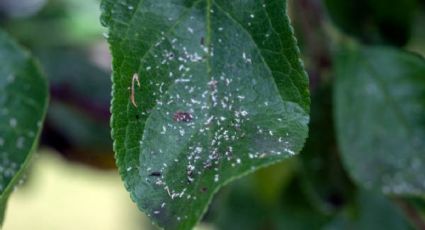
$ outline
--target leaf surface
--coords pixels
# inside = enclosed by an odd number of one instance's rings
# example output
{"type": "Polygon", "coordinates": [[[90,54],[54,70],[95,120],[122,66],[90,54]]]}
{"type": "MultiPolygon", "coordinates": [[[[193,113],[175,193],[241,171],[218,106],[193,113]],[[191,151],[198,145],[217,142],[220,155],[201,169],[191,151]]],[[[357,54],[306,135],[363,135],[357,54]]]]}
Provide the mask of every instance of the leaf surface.
{"type": "Polygon", "coordinates": [[[5,209],[7,199],[28,163],[39,136],[47,105],[48,97],[47,83],[40,70],[28,53],[24,51],[13,41],[4,32],[0,31],[0,134],[0,209],[5,209]]]}
{"type": "Polygon", "coordinates": [[[425,74],[425,63],[424,59],[416,55],[384,47],[353,47],[340,52],[336,60],[336,86],[334,94],[335,110],[338,138],[346,168],[356,181],[366,187],[392,194],[423,194],[425,190],[425,74]]]}
{"type": "Polygon", "coordinates": [[[194,0],[134,0],[120,1],[104,0],[102,4],[102,21],[109,30],[108,37],[113,57],[112,133],[118,168],[126,186],[139,207],[158,224],[167,229],[188,229],[193,227],[203,214],[214,193],[223,185],[236,178],[262,167],[278,162],[299,152],[303,146],[308,131],[309,109],[308,80],[299,57],[299,53],[286,12],[286,2],[279,0],[258,1],[194,0]]]}

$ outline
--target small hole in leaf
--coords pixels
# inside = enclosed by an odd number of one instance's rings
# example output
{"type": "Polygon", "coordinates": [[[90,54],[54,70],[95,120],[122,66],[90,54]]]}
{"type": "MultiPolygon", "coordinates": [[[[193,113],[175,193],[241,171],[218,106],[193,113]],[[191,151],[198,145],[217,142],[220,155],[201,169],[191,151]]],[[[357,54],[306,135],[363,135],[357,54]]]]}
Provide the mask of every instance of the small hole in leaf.
{"type": "Polygon", "coordinates": [[[160,172],[153,172],[149,175],[151,176],[158,177],[162,176],[162,173],[160,172]]]}

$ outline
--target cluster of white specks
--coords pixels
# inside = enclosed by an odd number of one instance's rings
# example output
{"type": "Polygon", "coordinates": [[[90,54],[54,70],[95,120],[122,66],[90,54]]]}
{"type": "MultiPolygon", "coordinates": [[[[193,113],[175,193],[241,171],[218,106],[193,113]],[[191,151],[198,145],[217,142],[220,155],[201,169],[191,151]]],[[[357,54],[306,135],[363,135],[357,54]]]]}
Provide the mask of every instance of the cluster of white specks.
{"type": "Polygon", "coordinates": [[[421,176],[422,174],[410,169],[405,170],[403,173],[399,172],[391,175],[386,175],[379,179],[379,181],[368,181],[368,187],[376,186],[376,182],[381,187],[382,186],[382,193],[405,194],[407,193],[412,194],[422,194],[423,189],[425,185],[424,177],[421,176]],[[410,183],[411,178],[410,173],[414,173],[414,174],[418,181],[418,183],[410,183]],[[409,179],[405,178],[409,177],[409,179]]]}
{"type": "Polygon", "coordinates": [[[252,159],[257,158],[261,159],[267,156],[267,154],[263,152],[262,153],[256,152],[258,153],[249,153],[249,158],[252,159]]]}
{"type": "Polygon", "coordinates": [[[164,190],[167,192],[171,199],[179,198],[183,198],[184,195],[187,189],[188,188],[185,188],[179,192],[173,191],[175,190],[170,190],[170,189],[167,185],[166,187],[165,185],[164,190]]]}
{"type": "Polygon", "coordinates": [[[291,155],[295,155],[296,153],[292,150],[288,148],[284,148],[284,151],[289,154],[291,155]]]}
{"type": "MultiPolygon", "coordinates": [[[[258,82],[262,81],[261,77],[244,78],[245,73],[236,71],[216,72],[216,68],[207,74],[199,74],[199,72],[205,73],[205,68],[212,63],[207,63],[208,57],[214,57],[214,48],[218,49],[221,45],[213,44],[202,36],[201,28],[195,24],[178,28],[188,36],[173,38],[162,32],[162,36],[156,46],[161,46],[149,54],[157,62],[144,62],[142,72],[146,70],[146,81],[152,89],[153,99],[156,103],[155,107],[149,111],[152,119],[159,119],[166,122],[153,129],[151,138],[159,138],[167,144],[175,142],[179,147],[175,150],[168,146],[164,146],[163,150],[144,146],[147,155],[161,163],[160,167],[157,163],[137,172],[145,177],[145,181],[159,190],[167,198],[159,203],[150,214],[159,216],[169,204],[165,203],[175,199],[196,200],[198,194],[195,189],[206,194],[213,189],[202,184],[201,176],[205,176],[213,182],[219,183],[225,180],[222,169],[239,170],[248,162],[285,153],[294,154],[286,138],[280,136],[279,127],[273,127],[269,125],[257,126],[257,131],[251,122],[263,112],[252,109],[252,102],[258,103],[259,107],[270,107],[275,104],[273,100],[266,101],[264,96],[258,94],[258,82]],[[265,142],[264,146],[272,146],[280,151],[251,148],[243,153],[237,144],[242,140],[257,142],[265,142]],[[172,168],[177,162],[184,167],[177,175],[172,175],[172,168]],[[168,150],[186,154],[174,160],[175,154],[168,154],[168,150]],[[196,41],[201,46],[197,48],[187,44],[189,40],[196,41]],[[242,82],[249,82],[247,86],[242,82]],[[280,144],[276,146],[278,139],[280,144]]],[[[237,52],[231,57],[238,60],[223,65],[238,66],[242,65],[246,68],[251,68],[252,61],[258,56],[253,50],[247,47],[242,51],[237,52]]],[[[221,27],[217,27],[220,34],[225,35],[228,31],[221,27]]],[[[223,37],[213,41],[221,42],[227,37],[223,37]]],[[[250,18],[261,17],[251,13],[250,18]]],[[[133,172],[133,167],[129,167],[125,170],[133,172]]],[[[175,217],[180,221],[185,217],[175,217]]],[[[149,140],[147,134],[144,139],[149,140]]],[[[235,37],[240,35],[235,32],[235,37]]],[[[216,52],[216,56],[222,55],[216,52]]]]}
{"type": "Polygon", "coordinates": [[[252,59],[248,57],[246,53],[244,51],[242,54],[242,57],[245,63],[252,64],[252,59]]]}

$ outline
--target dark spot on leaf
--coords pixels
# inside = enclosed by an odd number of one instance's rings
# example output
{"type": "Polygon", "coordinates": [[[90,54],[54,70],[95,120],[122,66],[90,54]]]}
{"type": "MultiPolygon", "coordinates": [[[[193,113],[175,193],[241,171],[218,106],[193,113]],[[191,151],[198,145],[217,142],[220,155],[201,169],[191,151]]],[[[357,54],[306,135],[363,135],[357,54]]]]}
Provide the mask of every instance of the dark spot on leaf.
{"type": "Polygon", "coordinates": [[[140,119],[139,115],[136,115],[136,119],[139,120],[140,119]]]}
{"type": "Polygon", "coordinates": [[[202,192],[207,192],[208,190],[208,188],[204,187],[203,187],[199,190],[202,192]]]}
{"type": "Polygon", "coordinates": [[[187,112],[176,112],[173,117],[174,121],[179,122],[190,122],[193,118],[191,114],[187,112]]]}
{"type": "Polygon", "coordinates": [[[332,193],[328,195],[326,201],[327,199],[327,202],[334,206],[336,208],[341,207],[344,203],[344,199],[340,194],[334,193],[332,193]]]}
{"type": "Polygon", "coordinates": [[[149,175],[151,176],[158,177],[162,176],[162,173],[160,172],[153,172],[149,175]]]}
{"type": "Polygon", "coordinates": [[[203,47],[205,44],[204,37],[202,35],[200,42],[203,47]]]}

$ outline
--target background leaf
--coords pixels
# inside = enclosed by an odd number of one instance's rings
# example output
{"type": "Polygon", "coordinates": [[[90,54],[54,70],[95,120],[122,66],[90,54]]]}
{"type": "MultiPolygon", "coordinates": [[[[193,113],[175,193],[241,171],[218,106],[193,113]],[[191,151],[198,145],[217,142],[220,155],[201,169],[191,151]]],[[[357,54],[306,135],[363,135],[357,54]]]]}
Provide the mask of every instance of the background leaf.
{"type": "Polygon", "coordinates": [[[215,191],[231,180],[257,169],[284,159],[300,151],[307,135],[309,103],[308,81],[299,58],[298,49],[286,13],[286,2],[277,0],[240,2],[219,0],[179,1],[128,0],[114,1],[104,0],[102,6],[103,12],[102,21],[109,29],[108,39],[113,57],[113,82],[112,121],[114,144],[119,170],[134,201],[158,224],[168,229],[187,229],[193,227],[204,212],[215,191]]]}
{"type": "Polygon", "coordinates": [[[409,39],[411,34],[412,24],[418,5],[417,0],[405,0],[401,1],[395,0],[347,0],[343,1],[337,0],[325,0],[324,2],[330,17],[337,26],[345,32],[360,39],[364,42],[369,43],[386,43],[401,46],[405,44],[409,39]]]}
{"type": "Polygon", "coordinates": [[[29,161],[31,153],[35,146],[39,136],[47,105],[48,96],[46,79],[42,75],[39,69],[30,56],[13,42],[5,33],[0,31],[0,131],[0,209],[4,209],[6,204],[7,199],[29,161]]]}
{"type": "Polygon", "coordinates": [[[330,223],[322,229],[331,230],[343,229],[352,230],[358,229],[369,230],[379,229],[398,230],[402,230],[413,229],[401,211],[391,200],[381,194],[360,189],[356,195],[356,199],[350,206],[346,208],[345,212],[341,213],[330,223]]]}
{"type": "Polygon", "coordinates": [[[412,54],[383,47],[352,47],[344,50],[336,57],[336,85],[334,97],[338,138],[346,168],[355,180],[361,185],[388,193],[397,194],[423,194],[425,190],[425,141],[425,62],[423,58],[412,54]]]}
{"type": "Polygon", "coordinates": [[[50,91],[50,103],[40,140],[40,145],[55,149],[60,154],[72,161],[103,169],[116,169],[115,162],[113,155],[109,124],[111,91],[110,68],[111,62],[107,43],[102,35],[103,29],[99,22],[100,11],[99,6],[100,0],[26,0],[17,2],[13,0],[3,0],[0,6],[5,6],[6,11],[2,16],[0,8],[0,26],[6,30],[16,40],[30,50],[32,54],[42,65],[49,83],[50,91]],[[42,4],[42,8],[38,8],[31,15],[21,16],[17,19],[10,15],[23,12],[13,7],[28,8],[34,7],[34,3],[42,4]]]}

